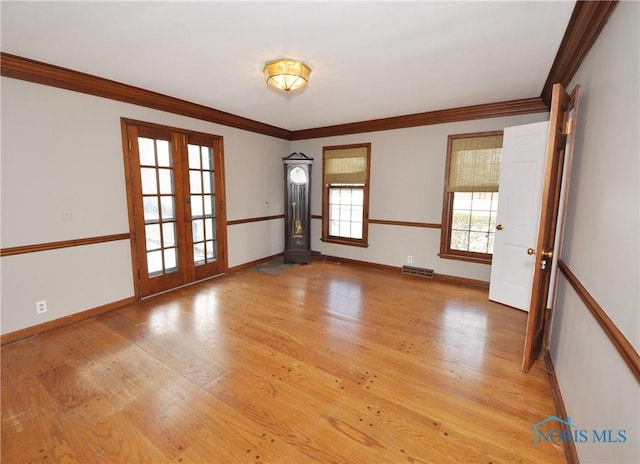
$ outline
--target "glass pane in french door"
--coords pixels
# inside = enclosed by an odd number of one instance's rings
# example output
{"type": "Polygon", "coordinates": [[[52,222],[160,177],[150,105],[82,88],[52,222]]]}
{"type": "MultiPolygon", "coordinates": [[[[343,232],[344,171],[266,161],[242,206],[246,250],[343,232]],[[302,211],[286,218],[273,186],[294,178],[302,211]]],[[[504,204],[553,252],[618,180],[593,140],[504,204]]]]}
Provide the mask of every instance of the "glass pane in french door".
{"type": "Polygon", "coordinates": [[[178,254],[176,237],[175,188],[170,141],[143,137],[138,137],[138,145],[142,193],[143,212],[145,228],[145,248],[148,276],[153,277],[176,272],[178,268],[178,254]]]}
{"type": "Polygon", "coordinates": [[[216,215],[215,204],[215,179],[213,151],[211,146],[192,144],[188,144],[189,187],[190,195],[193,253],[194,266],[198,266],[215,262],[217,258],[216,215]]]}

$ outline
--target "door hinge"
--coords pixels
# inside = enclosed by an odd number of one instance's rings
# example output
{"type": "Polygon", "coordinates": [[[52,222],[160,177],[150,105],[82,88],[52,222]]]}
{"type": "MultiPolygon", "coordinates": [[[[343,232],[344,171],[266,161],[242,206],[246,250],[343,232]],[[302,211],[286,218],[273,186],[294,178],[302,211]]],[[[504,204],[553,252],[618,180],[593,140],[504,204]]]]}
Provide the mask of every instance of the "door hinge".
{"type": "Polygon", "coordinates": [[[573,120],[569,120],[565,122],[565,123],[562,134],[565,135],[569,135],[573,134],[574,130],[574,122],[573,120]]]}

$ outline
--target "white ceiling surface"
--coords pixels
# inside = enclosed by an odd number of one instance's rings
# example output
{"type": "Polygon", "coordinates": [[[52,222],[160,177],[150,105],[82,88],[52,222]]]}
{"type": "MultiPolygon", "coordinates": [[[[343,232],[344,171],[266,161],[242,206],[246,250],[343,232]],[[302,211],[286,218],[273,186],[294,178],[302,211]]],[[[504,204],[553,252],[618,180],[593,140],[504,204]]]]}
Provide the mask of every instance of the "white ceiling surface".
{"type": "Polygon", "coordinates": [[[298,130],[487,103],[540,96],[576,1],[515,1],[311,2],[221,2],[217,1],[131,2],[55,2],[1,1],[1,51],[137,86],[285,129],[298,130]],[[262,75],[263,63],[283,56],[304,60],[312,69],[309,85],[303,90],[287,94],[268,87],[262,75]]]}

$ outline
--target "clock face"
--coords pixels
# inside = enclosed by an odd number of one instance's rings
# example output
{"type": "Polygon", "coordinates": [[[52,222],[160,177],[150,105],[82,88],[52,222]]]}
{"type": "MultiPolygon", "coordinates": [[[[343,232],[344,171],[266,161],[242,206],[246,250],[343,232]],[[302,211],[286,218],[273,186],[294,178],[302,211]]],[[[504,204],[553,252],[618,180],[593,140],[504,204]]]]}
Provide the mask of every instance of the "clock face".
{"type": "Polygon", "coordinates": [[[303,184],[307,182],[307,175],[304,169],[298,166],[296,166],[290,171],[289,176],[290,181],[295,184],[303,184]]]}

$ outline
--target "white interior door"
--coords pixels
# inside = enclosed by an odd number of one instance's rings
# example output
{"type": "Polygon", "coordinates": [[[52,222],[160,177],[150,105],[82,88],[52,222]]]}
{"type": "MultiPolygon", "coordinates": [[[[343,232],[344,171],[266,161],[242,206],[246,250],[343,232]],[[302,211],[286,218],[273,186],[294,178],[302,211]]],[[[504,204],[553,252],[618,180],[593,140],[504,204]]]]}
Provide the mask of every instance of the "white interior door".
{"type": "Polygon", "coordinates": [[[535,248],[538,232],[549,125],[548,121],[505,128],[504,133],[500,183],[500,198],[498,206],[495,242],[491,270],[489,296],[490,300],[527,311],[530,303],[535,256],[528,254],[526,250],[535,248]]]}

